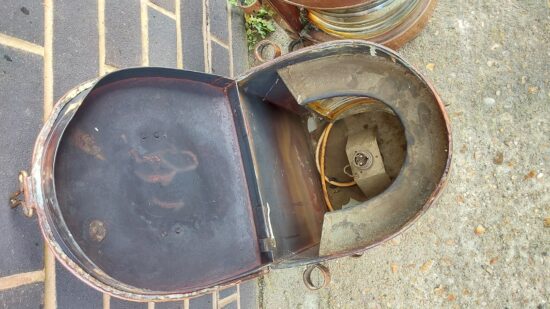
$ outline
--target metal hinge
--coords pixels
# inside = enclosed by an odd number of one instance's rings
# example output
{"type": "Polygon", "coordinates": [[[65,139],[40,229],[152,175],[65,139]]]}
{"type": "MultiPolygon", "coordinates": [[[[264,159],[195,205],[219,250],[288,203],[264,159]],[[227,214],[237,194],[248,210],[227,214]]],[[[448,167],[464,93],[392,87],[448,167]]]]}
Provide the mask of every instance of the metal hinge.
{"type": "Polygon", "coordinates": [[[261,252],[272,252],[276,247],[276,241],[274,237],[272,226],[270,218],[270,208],[268,202],[266,204],[261,206],[262,214],[266,229],[265,228],[266,234],[266,238],[259,239],[260,249],[261,252]]]}
{"type": "Polygon", "coordinates": [[[259,240],[260,248],[260,252],[272,252],[275,247],[276,247],[276,243],[274,238],[265,238],[259,240]]]}

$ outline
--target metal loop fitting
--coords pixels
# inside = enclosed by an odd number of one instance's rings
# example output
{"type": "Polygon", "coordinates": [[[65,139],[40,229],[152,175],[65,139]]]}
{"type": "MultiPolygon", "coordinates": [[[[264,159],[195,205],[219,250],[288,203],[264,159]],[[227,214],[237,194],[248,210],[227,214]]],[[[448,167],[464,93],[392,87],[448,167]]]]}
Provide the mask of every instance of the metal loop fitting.
{"type": "Polygon", "coordinates": [[[34,213],[34,209],[28,205],[25,201],[25,189],[26,187],[25,182],[28,175],[26,171],[21,171],[18,178],[19,180],[19,189],[10,195],[10,207],[13,209],[21,205],[24,215],[28,217],[32,217],[34,213]]]}
{"type": "Polygon", "coordinates": [[[330,283],[331,279],[329,268],[321,264],[315,264],[307,266],[307,267],[303,274],[303,279],[304,283],[308,289],[313,290],[318,290],[326,286],[330,283]],[[319,285],[314,284],[311,277],[312,273],[315,269],[318,269],[322,275],[323,278],[321,283],[317,284],[319,285]]]}
{"type": "Polygon", "coordinates": [[[303,39],[298,39],[291,41],[288,46],[288,51],[291,52],[298,50],[304,47],[305,47],[305,43],[303,39]]]}
{"type": "Polygon", "coordinates": [[[256,46],[254,51],[255,57],[258,61],[263,63],[269,61],[263,57],[263,53],[265,48],[269,46],[273,48],[274,52],[273,59],[277,58],[277,57],[281,56],[281,49],[279,45],[269,40],[261,40],[256,46]]]}

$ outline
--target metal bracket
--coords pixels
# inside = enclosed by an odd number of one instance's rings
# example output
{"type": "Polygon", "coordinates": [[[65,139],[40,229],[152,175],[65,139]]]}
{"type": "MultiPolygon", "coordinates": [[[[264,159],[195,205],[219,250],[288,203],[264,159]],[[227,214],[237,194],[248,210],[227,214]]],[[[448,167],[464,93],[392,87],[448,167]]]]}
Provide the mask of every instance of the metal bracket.
{"type": "Polygon", "coordinates": [[[19,189],[10,195],[10,207],[13,209],[21,206],[23,211],[24,215],[28,217],[32,217],[34,213],[34,209],[29,202],[30,201],[29,196],[29,192],[27,182],[29,177],[26,171],[21,171],[18,178],[19,180],[19,189]]]}
{"type": "Polygon", "coordinates": [[[386,172],[383,161],[376,138],[376,129],[368,129],[359,131],[349,136],[346,146],[346,152],[350,165],[353,177],[357,185],[363,192],[366,196],[370,198],[380,193],[387,188],[391,181],[386,172]]]}

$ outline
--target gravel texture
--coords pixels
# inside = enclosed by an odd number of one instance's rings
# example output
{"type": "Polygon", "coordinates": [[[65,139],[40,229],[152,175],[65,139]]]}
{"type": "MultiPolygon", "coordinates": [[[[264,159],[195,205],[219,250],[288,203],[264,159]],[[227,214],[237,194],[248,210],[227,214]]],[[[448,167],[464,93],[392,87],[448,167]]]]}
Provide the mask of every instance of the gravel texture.
{"type": "Polygon", "coordinates": [[[302,283],[302,268],[273,271],[259,281],[260,301],[264,308],[396,308],[407,307],[438,308],[442,307],[489,308],[548,308],[550,293],[550,227],[550,164],[550,0],[471,0],[463,1],[441,0],[426,30],[400,50],[401,54],[432,81],[447,106],[453,129],[454,149],[451,177],[447,187],[437,203],[410,229],[392,241],[368,251],[361,258],[344,258],[326,263],[332,274],[332,284],[317,292],[310,292],[302,283]]]}

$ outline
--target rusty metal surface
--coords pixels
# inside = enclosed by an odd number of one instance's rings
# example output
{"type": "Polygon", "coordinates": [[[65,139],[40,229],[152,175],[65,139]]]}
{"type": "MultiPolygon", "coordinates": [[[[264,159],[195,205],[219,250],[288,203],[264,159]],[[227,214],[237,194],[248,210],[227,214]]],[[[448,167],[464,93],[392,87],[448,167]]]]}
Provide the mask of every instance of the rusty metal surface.
{"type": "Polygon", "coordinates": [[[95,85],[100,93],[82,103],[94,81],[72,91],[58,103],[37,140],[33,161],[33,195],[30,199],[36,208],[45,239],[62,264],[88,284],[117,297],[136,300],[167,300],[178,299],[216,290],[220,283],[231,285],[262,272],[250,204],[243,163],[238,157],[241,147],[232,117],[236,96],[234,85],[230,80],[192,72],[153,68],[122,71],[108,76],[95,85]],[[181,127],[197,122],[216,122],[215,128],[203,126],[201,131],[181,127]],[[68,123],[67,135],[87,133],[95,139],[61,138],[68,123]],[[117,86],[115,91],[105,91],[113,82],[127,84],[117,86]],[[203,104],[192,113],[184,108],[198,104],[203,104]],[[213,170],[199,168],[204,159],[213,170]],[[183,206],[177,201],[179,189],[183,197],[183,206]],[[148,144],[141,133],[150,133],[148,144]],[[59,141],[60,145],[54,168],[54,158],[59,141]],[[177,166],[175,175],[166,171],[177,166]],[[97,157],[98,152],[89,149],[101,149],[102,157],[97,157]],[[214,185],[207,193],[205,184],[214,185]],[[159,213],[166,217],[164,221],[158,218],[159,213]],[[161,77],[162,81],[150,82],[161,77]]]}
{"type": "Polygon", "coordinates": [[[416,0],[412,1],[394,0],[380,0],[351,9],[337,10],[308,10],[308,19],[322,31],[312,30],[308,32],[306,37],[313,42],[322,42],[339,39],[363,39],[382,44],[396,50],[418,35],[428,22],[437,4],[437,0],[416,0]]]}

